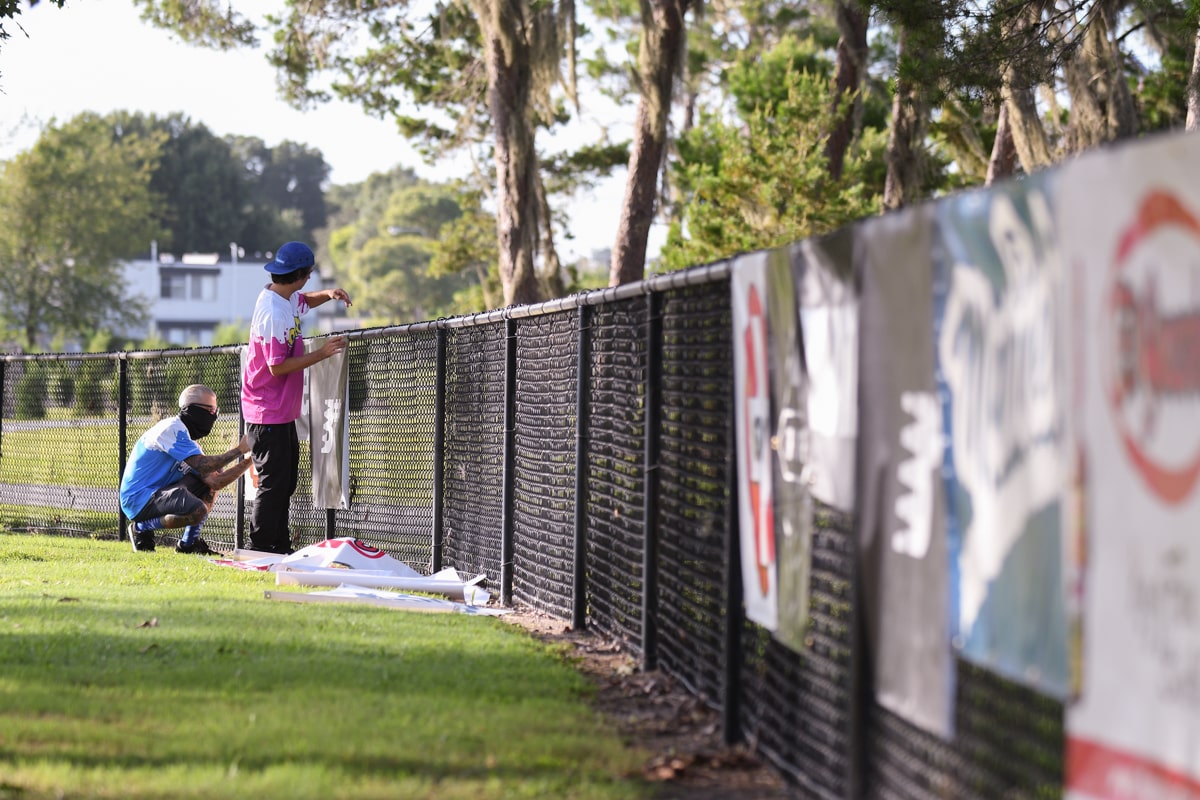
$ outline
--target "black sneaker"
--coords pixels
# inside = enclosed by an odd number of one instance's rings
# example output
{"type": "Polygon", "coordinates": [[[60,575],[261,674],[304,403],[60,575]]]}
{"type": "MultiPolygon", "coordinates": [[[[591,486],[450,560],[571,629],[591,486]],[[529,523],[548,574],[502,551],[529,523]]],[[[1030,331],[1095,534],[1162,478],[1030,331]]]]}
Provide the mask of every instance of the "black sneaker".
{"type": "Polygon", "coordinates": [[[130,522],[127,528],[127,533],[132,545],[134,551],[141,552],[153,552],[155,549],[155,539],[153,534],[148,532],[140,532],[136,530],[136,523],[130,522]]]}
{"type": "Polygon", "coordinates": [[[206,555],[216,555],[220,553],[211,549],[202,537],[197,536],[192,542],[186,544],[181,541],[175,545],[176,552],[189,554],[206,555]]]}

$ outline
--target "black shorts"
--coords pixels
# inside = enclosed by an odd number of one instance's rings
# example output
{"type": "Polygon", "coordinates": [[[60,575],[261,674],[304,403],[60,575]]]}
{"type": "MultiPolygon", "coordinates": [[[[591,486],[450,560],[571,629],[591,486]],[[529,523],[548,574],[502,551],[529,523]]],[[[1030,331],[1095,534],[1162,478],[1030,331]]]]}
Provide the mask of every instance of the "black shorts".
{"type": "Polygon", "coordinates": [[[190,472],[180,480],[155,492],[133,521],[138,522],[168,515],[183,515],[190,514],[204,506],[207,501],[211,501],[213,494],[209,486],[196,474],[190,472]]]}

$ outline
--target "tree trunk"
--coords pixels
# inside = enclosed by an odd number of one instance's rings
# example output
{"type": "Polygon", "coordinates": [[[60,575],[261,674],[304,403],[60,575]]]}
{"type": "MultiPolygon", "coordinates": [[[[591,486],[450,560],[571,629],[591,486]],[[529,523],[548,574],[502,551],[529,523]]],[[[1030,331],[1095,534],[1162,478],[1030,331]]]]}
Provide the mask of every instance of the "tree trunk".
{"type": "Polygon", "coordinates": [[[1110,13],[1104,6],[1097,6],[1087,23],[1082,44],[1065,69],[1066,83],[1071,102],[1071,119],[1067,134],[1067,151],[1076,153],[1113,141],[1131,137],[1137,133],[1137,116],[1131,93],[1124,77],[1119,49],[1111,37],[1110,13]]]}
{"type": "Polygon", "coordinates": [[[1016,149],[1009,120],[1008,105],[1002,102],[999,110],[996,134],[992,152],[989,160],[985,185],[991,186],[994,182],[1014,175],[1017,158],[1016,149]]]}
{"type": "Polygon", "coordinates": [[[1016,88],[1006,80],[1001,95],[1010,133],[1017,156],[1023,171],[1028,174],[1052,164],[1053,160],[1049,139],[1039,117],[1033,88],[1016,88]]]}
{"type": "Polygon", "coordinates": [[[641,0],[642,22],[642,39],[639,54],[639,73],[641,88],[625,195],[610,267],[609,286],[615,286],[640,280],[644,277],[648,234],[655,215],[659,172],[665,150],[667,122],[670,110],[673,82],[685,43],[684,17],[690,0],[641,0]]]}
{"type": "Polygon", "coordinates": [[[1194,131],[1200,128],[1200,27],[1198,27],[1194,48],[1193,64],[1187,86],[1187,108],[1186,131],[1194,131]]]}
{"type": "Polygon", "coordinates": [[[561,262],[554,243],[554,233],[551,216],[551,212],[540,171],[536,174],[536,182],[541,234],[541,268],[538,276],[543,296],[548,299],[562,297],[566,294],[566,287],[563,280],[561,262]]]}
{"type": "Polygon", "coordinates": [[[536,162],[531,113],[532,76],[530,46],[526,33],[523,4],[518,0],[477,0],[474,4],[485,42],[489,87],[489,101],[494,129],[496,180],[497,230],[499,250],[499,271],[506,305],[535,303],[543,300],[534,267],[534,255],[537,244],[537,223],[536,162]]]}
{"type": "MultiPolygon", "coordinates": [[[[1002,119],[1006,122],[1007,133],[1023,171],[1030,174],[1053,163],[1054,159],[1051,143],[1038,111],[1036,99],[1036,82],[1018,59],[1014,58],[1005,65],[1001,78],[1002,119]]],[[[1033,50],[1038,20],[1042,12],[1041,4],[1031,4],[1006,27],[1004,35],[1016,43],[1016,49],[1033,50]]]]}
{"type": "Polygon", "coordinates": [[[837,45],[834,108],[837,123],[830,133],[826,146],[830,175],[835,180],[840,179],[843,172],[846,153],[860,126],[863,104],[859,90],[862,84],[868,53],[867,28],[867,18],[858,8],[846,0],[842,0],[836,4],[836,16],[840,37],[837,45]],[[852,95],[850,102],[845,101],[852,95]]]}
{"type": "MultiPolygon", "coordinates": [[[[897,85],[893,103],[891,128],[886,153],[887,170],[883,198],[883,209],[887,211],[899,209],[921,198],[924,169],[923,145],[927,124],[926,104],[920,87],[899,68],[897,85]]],[[[909,32],[900,26],[898,37],[898,60],[900,64],[912,57],[908,52],[909,32]]]]}

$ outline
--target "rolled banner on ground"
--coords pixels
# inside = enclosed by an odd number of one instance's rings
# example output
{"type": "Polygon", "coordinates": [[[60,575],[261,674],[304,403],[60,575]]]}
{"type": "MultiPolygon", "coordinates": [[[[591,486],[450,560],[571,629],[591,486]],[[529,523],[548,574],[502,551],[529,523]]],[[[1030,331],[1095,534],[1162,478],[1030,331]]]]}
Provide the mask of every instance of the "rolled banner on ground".
{"type": "Polygon", "coordinates": [[[477,605],[486,604],[491,595],[477,585],[486,577],[483,573],[468,581],[461,580],[453,567],[426,577],[413,577],[373,574],[360,570],[330,569],[324,570],[276,571],[276,585],[331,586],[350,585],[364,587],[393,589],[443,595],[450,599],[477,605]]]}

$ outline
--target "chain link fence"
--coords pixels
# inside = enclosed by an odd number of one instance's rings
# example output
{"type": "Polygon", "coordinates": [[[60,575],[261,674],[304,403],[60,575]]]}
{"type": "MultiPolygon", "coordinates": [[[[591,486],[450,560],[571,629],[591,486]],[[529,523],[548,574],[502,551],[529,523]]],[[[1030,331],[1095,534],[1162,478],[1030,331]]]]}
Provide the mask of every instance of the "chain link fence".
{"type": "MultiPolygon", "coordinates": [[[[965,663],[959,665],[956,737],[948,742],[914,728],[874,704],[858,627],[853,516],[818,506],[814,533],[809,634],[802,652],[789,650],[742,616],[733,445],[733,348],[728,265],[718,264],[536,306],[414,325],[349,332],[351,509],[331,511],[311,507],[309,447],[302,443],[302,476],[291,514],[297,547],[336,535],[358,537],[427,572],[449,565],[468,575],[484,572],[505,603],[520,603],[616,639],[647,668],[665,670],[722,714],[725,740],[749,743],[776,766],[803,797],[980,798],[1052,797],[1062,795],[1062,705],[965,663]]],[[[2,360],[3,423],[0,429],[0,526],[117,539],[123,526],[116,493],[125,459],[137,437],[157,419],[175,413],[179,390],[194,382],[216,389],[222,413],[205,446],[213,453],[239,437],[240,347],[128,353],[5,356],[2,360]]],[[[240,546],[247,526],[242,491],[223,491],[204,534],[215,546],[240,546]]]]}

